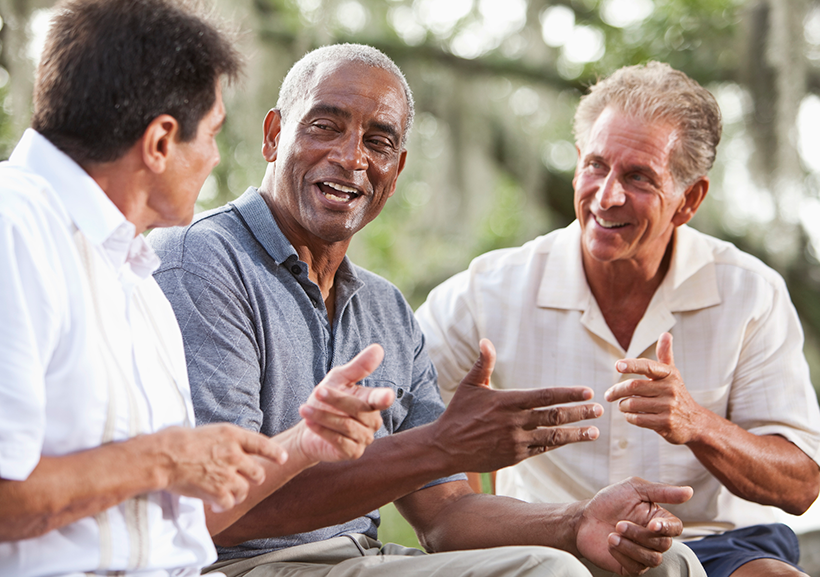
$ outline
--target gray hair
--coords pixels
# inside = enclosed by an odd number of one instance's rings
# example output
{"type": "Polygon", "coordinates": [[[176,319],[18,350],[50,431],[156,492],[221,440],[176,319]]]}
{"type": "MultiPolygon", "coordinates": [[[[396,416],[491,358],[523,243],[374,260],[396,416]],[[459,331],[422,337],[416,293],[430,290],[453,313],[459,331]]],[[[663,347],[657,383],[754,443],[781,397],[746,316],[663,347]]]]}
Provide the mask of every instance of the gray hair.
{"type": "Polygon", "coordinates": [[[706,175],[713,164],[722,129],[720,108],[712,94],[682,72],[675,70],[665,63],[650,62],[645,65],[623,67],[609,77],[592,86],[589,93],[581,99],[574,117],[574,133],[579,150],[584,150],[594,123],[607,107],[615,107],[619,110],[645,122],[667,121],[677,128],[679,138],[672,152],[669,167],[678,186],[687,187],[700,177],[706,175]]]}
{"type": "Polygon", "coordinates": [[[307,92],[309,83],[318,65],[324,62],[359,62],[369,66],[387,71],[394,75],[401,85],[403,89],[408,108],[408,112],[403,132],[401,145],[404,149],[414,118],[414,99],[410,88],[404,75],[397,65],[387,56],[379,50],[370,46],[359,44],[345,43],[320,47],[308,53],[293,65],[282,82],[276,106],[280,111],[284,123],[288,113],[295,104],[297,100],[307,92]]]}

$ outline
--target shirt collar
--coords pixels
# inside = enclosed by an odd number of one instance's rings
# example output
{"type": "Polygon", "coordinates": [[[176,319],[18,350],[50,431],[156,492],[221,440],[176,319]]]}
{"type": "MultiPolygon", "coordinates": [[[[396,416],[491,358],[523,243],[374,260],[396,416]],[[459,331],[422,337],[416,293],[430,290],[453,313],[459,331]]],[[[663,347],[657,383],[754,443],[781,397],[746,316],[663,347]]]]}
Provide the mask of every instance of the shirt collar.
{"type": "Polygon", "coordinates": [[[94,245],[102,246],[115,269],[119,270],[126,262],[130,263],[133,272],[143,279],[149,276],[159,265],[159,259],[141,235],[135,237],[135,227],[124,216],[91,176],[76,162],[33,129],[27,129],[18,143],[9,159],[11,163],[27,168],[46,180],[54,191],[69,217],[80,232],[94,245]]]}
{"type": "MultiPolygon", "coordinates": [[[[293,257],[298,259],[298,255],[290,242],[278,226],[269,207],[261,196],[256,187],[249,187],[242,196],[230,203],[238,212],[258,242],[264,247],[266,251],[278,264],[282,264],[289,258],[293,257]]],[[[355,268],[346,255],[336,274],[336,278],[341,287],[352,294],[365,284],[359,278],[355,268]]]]}
{"type": "MultiPolygon", "coordinates": [[[[720,303],[713,253],[703,236],[684,224],[676,229],[674,246],[669,270],[658,289],[671,312],[677,312],[700,309],[720,303]]],[[[549,248],[549,253],[538,294],[537,304],[541,307],[571,310],[587,310],[592,296],[584,273],[581,254],[581,230],[577,219],[568,227],[558,232],[555,241],[549,248]]]]}

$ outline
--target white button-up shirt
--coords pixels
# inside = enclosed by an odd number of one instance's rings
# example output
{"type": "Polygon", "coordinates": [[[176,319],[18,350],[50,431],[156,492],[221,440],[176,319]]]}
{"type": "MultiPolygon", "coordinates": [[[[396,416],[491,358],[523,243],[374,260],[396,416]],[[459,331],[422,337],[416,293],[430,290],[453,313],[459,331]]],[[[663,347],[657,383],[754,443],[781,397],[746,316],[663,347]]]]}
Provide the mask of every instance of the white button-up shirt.
{"type": "MultiPolygon", "coordinates": [[[[0,479],[25,480],[43,456],[64,455],[174,425],[189,426],[193,419],[182,340],[172,309],[151,275],[159,263],[158,257],[88,174],[77,164],[33,130],[27,130],[8,162],[0,164],[0,419],[0,479]]],[[[215,560],[215,552],[207,530],[201,501],[159,491],[128,500],[104,512],[35,538],[0,544],[0,574],[18,576],[79,575],[95,571],[125,571],[129,576],[199,575],[199,568],[215,560]]]]}
{"type": "Polygon", "coordinates": [[[669,444],[656,432],[629,424],[616,406],[607,406],[602,395],[613,384],[636,376],[618,374],[613,366],[618,359],[640,357],[655,359],[656,340],[664,331],[672,332],[674,360],[694,401],[757,435],[782,435],[816,461],[820,461],[820,412],[802,351],[803,333],[781,277],[758,260],[723,242],[684,226],[677,229],[671,266],[635,331],[628,350],[624,351],[610,330],[586,281],[581,258],[580,229],[576,221],[569,227],[538,238],[519,248],[495,251],[475,259],[468,269],[433,290],[417,313],[436,367],[443,396],[448,400],[477,357],[479,338],[489,337],[499,353],[491,384],[498,389],[520,389],[562,386],[587,386],[595,391],[595,400],[605,405],[605,414],[593,422],[602,432],[597,441],[564,446],[498,472],[497,492],[531,502],[565,502],[589,498],[603,487],[633,475],[650,480],[693,486],[694,498],[682,505],[668,507],[685,522],[685,536],[701,535],[779,519],[778,510],[748,502],[732,495],[695,457],[687,447],[669,444]]]}

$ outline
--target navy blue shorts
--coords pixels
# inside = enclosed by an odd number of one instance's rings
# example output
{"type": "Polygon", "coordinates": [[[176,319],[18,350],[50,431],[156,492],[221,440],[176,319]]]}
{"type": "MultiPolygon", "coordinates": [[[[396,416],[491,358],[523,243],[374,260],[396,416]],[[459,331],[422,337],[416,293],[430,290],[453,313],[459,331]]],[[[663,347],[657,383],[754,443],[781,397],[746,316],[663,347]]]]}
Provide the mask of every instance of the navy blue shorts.
{"type": "Polygon", "coordinates": [[[706,570],[708,577],[727,577],[742,565],[750,561],[763,558],[776,559],[790,564],[799,569],[798,563],[800,556],[799,543],[795,534],[788,526],[781,524],[768,524],[751,526],[726,532],[719,535],[708,536],[700,540],[685,543],[693,550],[706,570]]]}

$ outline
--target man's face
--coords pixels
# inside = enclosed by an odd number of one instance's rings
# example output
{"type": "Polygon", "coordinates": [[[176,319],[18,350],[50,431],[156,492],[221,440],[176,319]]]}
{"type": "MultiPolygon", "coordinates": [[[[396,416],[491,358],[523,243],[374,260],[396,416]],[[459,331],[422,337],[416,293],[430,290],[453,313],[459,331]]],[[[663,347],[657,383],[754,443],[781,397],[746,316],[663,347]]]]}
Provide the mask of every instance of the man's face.
{"type": "Polygon", "coordinates": [[[648,124],[627,115],[613,108],[607,108],[601,114],[591,129],[585,149],[580,151],[574,179],[576,215],[582,229],[582,247],[584,258],[603,263],[632,260],[638,263],[655,261],[663,256],[675,227],[689,219],[682,220],[679,215],[687,196],[676,186],[669,168],[669,161],[677,136],[673,126],[665,122],[648,124]]]}
{"type": "Polygon", "coordinates": [[[275,161],[274,190],[269,191],[272,197],[271,207],[286,236],[294,243],[332,243],[349,240],[355,233],[379,214],[388,198],[394,193],[398,176],[403,168],[406,153],[402,148],[402,136],[408,109],[402,86],[390,72],[355,62],[328,62],[320,65],[315,71],[305,96],[290,109],[283,124],[277,110],[270,111],[265,121],[264,157],[270,162],[275,161]]]}
{"type": "Polygon", "coordinates": [[[217,85],[215,103],[208,113],[199,121],[195,138],[187,142],[176,140],[174,144],[174,155],[168,159],[168,169],[162,195],[157,195],[156,207],[164,219],[164,226],[183,225],[190,223],[192,218],[196,199],[207,177],[220,160],[216,137],[225,119],[225,110],[222,98],[221,87],[217,85]]]}

